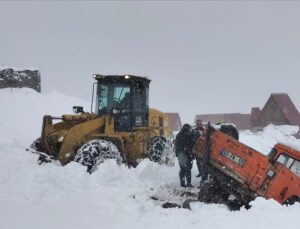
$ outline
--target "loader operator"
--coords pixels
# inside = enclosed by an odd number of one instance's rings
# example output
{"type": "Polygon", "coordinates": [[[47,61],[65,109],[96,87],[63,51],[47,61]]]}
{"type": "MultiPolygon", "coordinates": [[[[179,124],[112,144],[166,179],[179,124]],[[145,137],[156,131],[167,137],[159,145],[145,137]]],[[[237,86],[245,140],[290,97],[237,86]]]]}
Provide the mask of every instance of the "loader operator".
{"type": "MultiPolygon", "coordinates": [[[[196,126],[192,131],[192,132],[194,143],[195,144],[199,138],[200,137],[203,135],[204,131],[203,124],[202,125],[202,120],[198,119],[196,122],[196,126]]],[[[203,176],[203,172],[204,172],[202,167],[203,167],[202,165],[203,163],[201,159],[197,157],[196,158],[196,162],[199,174],[195,177],[199,177],[203,176]]]]}
{"type": "Polygon", "coordinates": [[[126,92],[123,99],[121,100],[120,104],[120,108],[122,109],[127,109],[126,112],[127,110],[127,113],[130,108],[130,92],[126,92]]]}
{"type": "Polygon", "coordinates": [[[178,158],[180,169],[179,174],[180,182],[180,186],[183,187],[193,187],[191,183],[191,172],[194,156],[192,153],[192,148],[194,144],[193,137],[191,131],[191,126],[188,124],[184,124],[183,127],[176,137],[176,155],[178,158]]]}

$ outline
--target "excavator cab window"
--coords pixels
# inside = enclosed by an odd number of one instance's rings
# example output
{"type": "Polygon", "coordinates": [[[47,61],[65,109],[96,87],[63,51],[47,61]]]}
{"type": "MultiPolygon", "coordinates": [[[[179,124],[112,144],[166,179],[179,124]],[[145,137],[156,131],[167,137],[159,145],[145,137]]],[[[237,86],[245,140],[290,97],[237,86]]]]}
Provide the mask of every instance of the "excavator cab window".
{"type": "Polygon", "coordinates": [[[272,149],[269,153],[268,155],[269,161],[271,164],[274,164],[275,162],[274,156],[275,157],[277,153],[277,151],[275,147],[273,148],[272,149]]]}
{"type": "Polygon", "coordinates": [[[281,163],[282,164],[289,169],[296,175],[299,177],[300,177],[300,162],[291,157],[286,154],[279,154],[281,155],[277,158],[277,162],[281,163]]]}
{"type": "Polygon", "coordinates": [[[291,167],[291,171],[299,177],[300,177],[300,161],[296,160],[295,161],[291,167]]]}
{"type": "Polygon", "coordinates": [[[284,153],[282,153],[282,155],[281,153],[277,159],[277,163],[278,162],[284,165],[288,168],[290,168],[294,161],[294,158],[291,157],[284,153]]]}

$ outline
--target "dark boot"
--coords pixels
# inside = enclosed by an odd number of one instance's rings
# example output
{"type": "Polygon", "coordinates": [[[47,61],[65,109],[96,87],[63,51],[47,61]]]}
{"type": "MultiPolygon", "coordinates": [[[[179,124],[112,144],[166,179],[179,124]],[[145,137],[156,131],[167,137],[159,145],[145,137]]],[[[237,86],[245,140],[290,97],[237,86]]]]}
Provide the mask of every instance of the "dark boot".
{"type": "Polygon", "coordinates": [[[180,183],[181,188],[182,187],[186,187],[185,183],[185,179],[184,174],[182,170],[181,169],[179,173],[180,183]]]}
{"type": "Polygon", "coordinates": [[[193,185],[191,183],[191,170],[190,170],[186,172],[187,183],[187,187],[193,187],[193,185]]]}
{"type": "Polygon", "coordinates": [[[202,171],[200,161],[200,159],[196,159],[196,163],[198,170],[199,174],[198,172],[198,176],[197,174],[196,177],[201,177],[202,175],[202,171]]]}

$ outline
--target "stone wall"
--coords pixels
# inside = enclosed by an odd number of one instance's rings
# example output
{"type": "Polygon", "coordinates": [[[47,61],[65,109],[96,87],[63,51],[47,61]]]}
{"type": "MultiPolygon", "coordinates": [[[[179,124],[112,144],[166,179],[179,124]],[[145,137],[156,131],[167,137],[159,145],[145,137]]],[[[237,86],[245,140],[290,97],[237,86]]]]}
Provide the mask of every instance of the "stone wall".
{"type": "Polygon", "coordinates": [[[15,70],[11,68],[6,68],[4,69],[0,69],[0,89],[3,88],[21,88],[26,87],[31,88],[37,91],[37,92],[41,92],[41,81],[40,72],[37,70],[15,70]]]}

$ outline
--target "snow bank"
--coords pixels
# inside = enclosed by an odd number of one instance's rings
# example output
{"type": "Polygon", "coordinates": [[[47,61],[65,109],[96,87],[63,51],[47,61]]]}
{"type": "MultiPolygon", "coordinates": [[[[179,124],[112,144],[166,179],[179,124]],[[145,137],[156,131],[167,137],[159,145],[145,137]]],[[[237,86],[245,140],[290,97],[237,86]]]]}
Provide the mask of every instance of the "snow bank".
{"type": "Polygon", "coordinates": [[[25,88],[22,89],[0,89],[0,102],[1,106],[0,119],[0,125],[1,133],[0,144],[7,143],[19,144],[25,147],[31,144],[32,140],[39,136],[41,131],[42,121],[44,115],[49,114],[47,115],[59,116],[62,114],[68,114],[72,113],[72,107],[75,105],[82,105],[86,111],[90,111],[90,102],[82,100],[64,95],[54,91],[49,94],[41,94],[31,89],[25,88]]]}
{"type": "MultiPolygon", "coordinates": [[[[70,163],[64,167],[54,164],[46,164],[41,166],[37,165],[37,156],[26,151],[25,148],[40,134],[43,114],[49,114],[57,116],[70,112],[73,105],[83,105],[87,111],[90,107],[90,103],[55,92],[48,94],[41,94],[29,89],[0,90],[0,102],[1,106],[0,123],[0,228],[11,229],[27,229],[104,228],[171,228],[223,228],[298,228],[296,219],[300,211],[300,204],[289,207],[281,206],[275,201],[259,198],[254,201],[250,210],[243,209],[237,212],[231,212],[223,205],[196,203],[191,204],[192,210],[180,209],[162,209],[160,201],[155,201],[150,197],[160,192],[164,198],[172,198],[174,191],[180,190],[178,178],[178,164],[173,167],[161,166],[144,159],[135,169],[117,165],[114,161],[109,160],[102,164],[94,174],[88,175],[85,168],[74,162],[70,163]]],[[[291,136],[293,127],[281,127],[269,126],[262,132],[256,134],[246,131],[241,133],[241,141],[263,152],[267,153],[276,142],[281,140],[295,144],[300,143],[291,136]]],[[[193,171],[193,184],[197,185],[200,180],[194,176],[198,173],[194,164],[193,171]]]]}
{"type": "Polygon", "coordinates": [[[262,153],[266,155],[267,155],[275,144],[280,143],[291,147],[299,151],[300,151],[300,140],[295,138],[293,135],[297,133],[300,127],[296,126],[287,126],[289,125],[276,126],[271,124],[264,128],[263,131],[254,134],[250,131],[249,130],[243,131],[240,133],[240,141],[247,145],[248,145],[262,153]]]}

